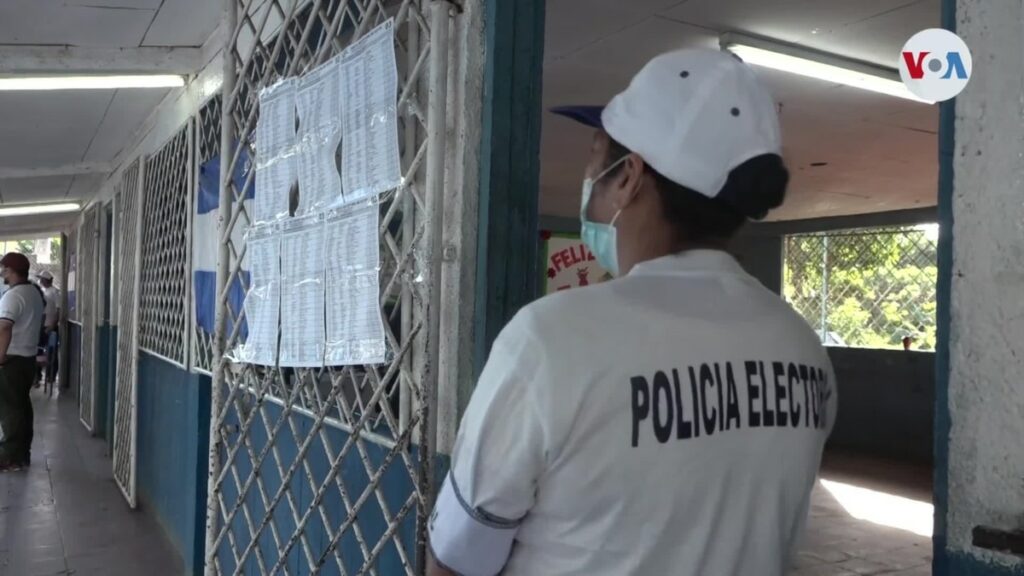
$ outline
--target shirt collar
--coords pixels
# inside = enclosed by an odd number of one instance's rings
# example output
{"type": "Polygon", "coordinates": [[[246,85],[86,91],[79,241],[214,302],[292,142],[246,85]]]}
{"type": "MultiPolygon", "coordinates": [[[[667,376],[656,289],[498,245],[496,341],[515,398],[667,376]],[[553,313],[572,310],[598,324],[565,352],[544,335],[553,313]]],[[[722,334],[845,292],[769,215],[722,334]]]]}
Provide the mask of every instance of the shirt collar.
{"type": "Polygon", "coordinates": [[[724,251],[712,249],[692,249],[642,262],[634,266],[626,276],[657,275],[698,272],[722,274],[746,274],[740,265],[731,255],[724,251]]]}

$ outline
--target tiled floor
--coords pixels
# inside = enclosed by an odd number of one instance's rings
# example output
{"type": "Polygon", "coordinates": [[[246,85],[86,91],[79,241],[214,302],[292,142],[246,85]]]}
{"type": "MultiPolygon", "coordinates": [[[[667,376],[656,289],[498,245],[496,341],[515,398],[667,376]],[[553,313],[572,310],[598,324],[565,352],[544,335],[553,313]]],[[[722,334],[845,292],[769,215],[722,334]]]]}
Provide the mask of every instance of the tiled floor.
{"type": "Polygon", "coordinates": [[[111,460],[105,455],[106,445],[102,440],[91,438],[78,421],[74,398],[48,399],[35,390],[36,426],[32,468],[26,472],[0,474],[0,576],[70,575],[81,576],[169,576],[182,574],[180,561],[150,516],[129,509],[111,476],[111,460]]]}
{"type": "MultiPolygon", "coordinates": [[[[36,436],[33,467],[27,472],[0,474],[0,576],[70,575],[81,576],[168,576],[182,574],[181,562],[149,515],[130,511],[113,481],[104,442],[90,437],[78,421],[75,399],[46,399],[36,392],[36,436]]],[[[855,519],[837,498],[819,485],[814,495],[805,543],[795,560],[791,576],[842,576],[883,574],[905,576],[930,575],[931,542],[928,537],[855,519]]],[[[893,463],[831,454],[827,458],[822,475],[827,479],[927,502],[930,498],[930,471],[893,463]]]]}
{"type": "MultiPolygon", "coordinates": [[[[888,527],[852,517],[840,501],[819,483],[815,490],[804,545],[797,555],[790,576],[844,576],[881,574],[899,576],[922,576],[931,574],[931,539],[906,530],[888,527]]],[[[849,456],[827,455],[821,477],[836,482],[924,502],[931,501],[930,469],[849,456]]]]}

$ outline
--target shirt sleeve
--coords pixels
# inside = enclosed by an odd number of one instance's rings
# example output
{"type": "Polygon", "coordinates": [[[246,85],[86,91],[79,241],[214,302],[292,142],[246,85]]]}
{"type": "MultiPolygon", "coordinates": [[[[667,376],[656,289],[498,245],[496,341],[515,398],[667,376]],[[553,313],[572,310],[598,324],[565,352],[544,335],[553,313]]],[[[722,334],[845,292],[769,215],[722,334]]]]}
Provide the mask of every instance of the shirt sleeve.
{"type": "Polygon", "coordinates": [[[468,576],[497,574],[507,562],[519,526],[534,504],[538,480],[546,469],[547,458],[552,452],[550,417],[542,409],[552,385],[544,376],[545,355],[527,315],[521,312],[497,338],[462,421],[453,453],[451,470],[442,488],[429,524],[432,551],[439,562],[453,571],[468,576]]]}
{"type": "Polygon", "coordinates": [[[22,314],[24,307],[24,302],[14,291],[9,289],[0,299],[0,319],[9,321],[13,323],[22,314]]]}

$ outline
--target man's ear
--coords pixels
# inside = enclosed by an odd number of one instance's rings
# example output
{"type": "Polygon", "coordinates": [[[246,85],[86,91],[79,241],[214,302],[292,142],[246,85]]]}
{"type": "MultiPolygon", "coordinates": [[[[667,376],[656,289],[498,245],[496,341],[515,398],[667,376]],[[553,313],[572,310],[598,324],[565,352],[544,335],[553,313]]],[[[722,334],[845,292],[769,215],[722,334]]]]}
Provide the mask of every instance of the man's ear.
{"type": "Polygon", "coordinates": [[[625,159],[620,173],[621,183],[621,193],[617,200],[618,206],[616,206],[617,211],[623,209],[635,201],[641,189],[645,172],[645,163],[639,155],[631,153],[625,159]]]}

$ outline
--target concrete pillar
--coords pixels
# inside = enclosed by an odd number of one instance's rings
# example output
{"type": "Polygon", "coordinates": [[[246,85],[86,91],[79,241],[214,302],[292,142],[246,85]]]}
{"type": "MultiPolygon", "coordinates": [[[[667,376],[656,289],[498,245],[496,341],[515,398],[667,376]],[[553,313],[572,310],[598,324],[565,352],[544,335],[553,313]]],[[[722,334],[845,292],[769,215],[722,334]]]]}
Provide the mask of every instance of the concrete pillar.
{"type": "Polygon", "coordinates": [[[978,526],[1002,529],[1024,529],[1024,236],[1024,3],[1020,0],[954,0],[946,0],[945,25],[953,24],[972,52],[974,66],[970,82],[953,107],[947,104],[943,111],[940,200],[943,235],[940,260],[939,323],[949,337],[939,355],[936,426],[936,542],[935,574],[1024,574],[1024,557],[995,552],[976,545],[974,533],[978,526]]]}

